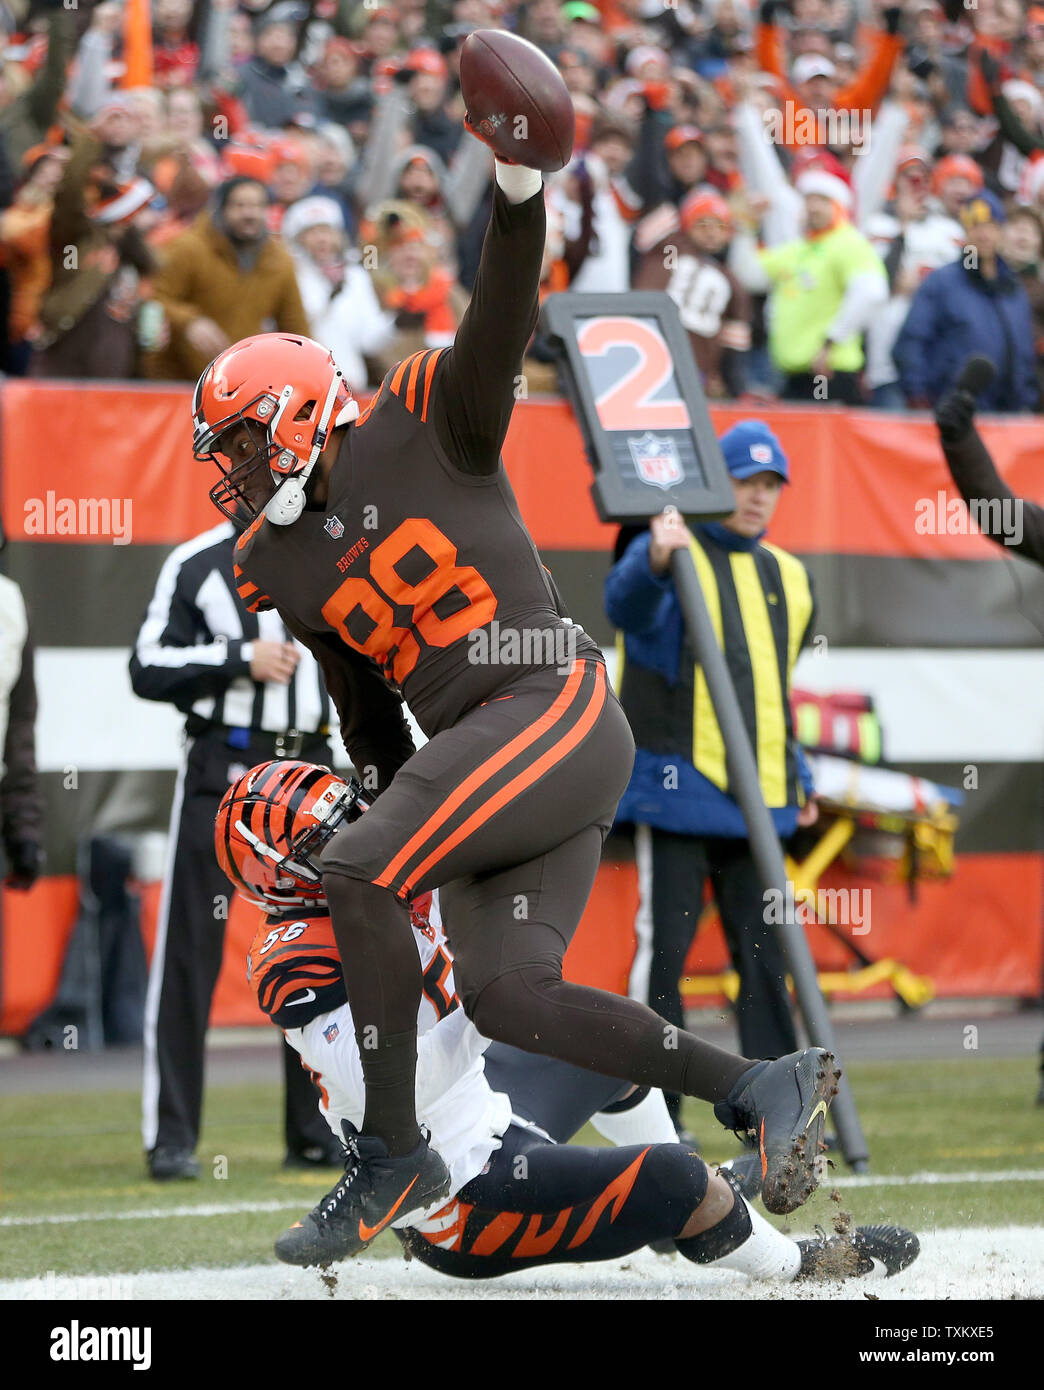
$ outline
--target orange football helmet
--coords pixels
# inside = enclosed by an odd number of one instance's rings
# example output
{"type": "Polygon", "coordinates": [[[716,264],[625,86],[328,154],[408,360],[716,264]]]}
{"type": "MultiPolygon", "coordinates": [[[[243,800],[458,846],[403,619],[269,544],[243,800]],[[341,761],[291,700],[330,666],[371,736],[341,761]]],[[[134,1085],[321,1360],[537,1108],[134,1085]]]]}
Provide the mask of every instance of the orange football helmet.
{"type": "Polygon", "coordinates": [[[344,780],[328,768],[300,761],[269,761],[253,768],[229,787],[222,799],[215,819],[215,848],[219,865],[244,899],[268,911],[320,905],[325,901],[318,858],[326,844],[340,827],[357,819],[369,805],[357,780],[344,780]]]}
{"type": "Polygon", "coordinates": [[[193,452],[196,459],[215,463],[223,475],[208,495],[223,515],[236,522],[252,521],[262,513],[277,526],[296,522],[305,506],[305,486],[332,428],[357,418],[359,409],[329,350],[308,337],[283,333],[267,333],[245,338],[217,355],[198,380],[193,399],[193,452]]]}

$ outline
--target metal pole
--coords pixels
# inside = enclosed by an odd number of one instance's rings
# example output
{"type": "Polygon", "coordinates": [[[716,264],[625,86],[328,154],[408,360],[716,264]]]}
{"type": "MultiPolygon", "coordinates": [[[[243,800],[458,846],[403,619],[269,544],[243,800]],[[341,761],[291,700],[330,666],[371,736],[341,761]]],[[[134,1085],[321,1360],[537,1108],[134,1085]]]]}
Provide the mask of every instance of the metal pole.
{"type": "MultiPolygon", "coordinates": [[[[775,890],[783,907],[782,940],[799,1007],[812,1045],[824,1047],[837,1054],[833,1030],[804,933],[795,920],[782,848],[770,814],[761,793],[757,765],[724,657],[713,629],[691,554],[686,547],[672,551],[671,569],[686,627],[704,676],[726,748],[730,788],[743,812],[754,861],[766,892],[775,890]]],[[[867,1170],[868,1150],[847,1076],[843,1076],[831,1110],[845,1160],[855,1172],[867,1170]]]]}

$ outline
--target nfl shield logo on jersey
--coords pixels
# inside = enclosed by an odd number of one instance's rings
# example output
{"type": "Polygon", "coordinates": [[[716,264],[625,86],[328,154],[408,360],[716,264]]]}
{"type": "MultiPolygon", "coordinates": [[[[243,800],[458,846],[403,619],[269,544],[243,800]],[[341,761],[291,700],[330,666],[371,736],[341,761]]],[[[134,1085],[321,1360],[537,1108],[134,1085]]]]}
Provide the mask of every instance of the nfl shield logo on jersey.
{"type": "Polygon", "coordinates": [[[330,516],[324,524],[324,530],[334,539],[340,539],[344,534],[345,529],[343,523],[335,516],[330,516]]]}
{"type": "Polygon", "coordinates": [[[323,1036],[328,1043],[332,1044],[339,1035],[339,1028],[337,1024],[333,1023],[323,1030],[323,1036]]]}
{"type": "Polygon", "coordinates": [[[643,482],[666,490],[681,482],[684,477],[684,472],[676,445],[672,439],[647,432],[641,436],[627,441],[638,476],[643,482]]]}

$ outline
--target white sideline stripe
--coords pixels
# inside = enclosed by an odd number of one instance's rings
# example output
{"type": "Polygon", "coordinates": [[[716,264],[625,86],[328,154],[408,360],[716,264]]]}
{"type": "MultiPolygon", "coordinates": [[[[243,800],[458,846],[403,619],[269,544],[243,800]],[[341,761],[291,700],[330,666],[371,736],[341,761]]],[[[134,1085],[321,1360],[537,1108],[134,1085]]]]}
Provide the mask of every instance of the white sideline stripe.
{"type": "Polygon", "coordinates": [[[272,1212],[301,1208],[306,1201],[302,1196],[296,1199],[275,1202],[186,1205],[167,1208],[152,1208],[103,1213],[62,1214],[38,1217],[0,1217],[0,1227],[28,1227],[42,1225],[56,1225],[98,1222],[216,1216],[272,1212]]]}
{"type": "MultiPolygon", "coordinates": [[[[123,1220],[148,1220],[274,1212],[301,1207],[303,1198],[275,1202],[186,1205],[166,1208],[149,1208],[108,1213],[93,1213],[0,1218],[0,1228],[69,1224],[123,1220]]],[[[877,1176],[866,1174],[824,1179],[820,1185],[823,1190],[833,1188],[896,1187],[928,1185],[1044,1181],[1044,1169],[995,1171],[970,1171],[954,1173],[923,1172],[909,1175],[877,1176]]]]}
{"type": "Polygon", "coordinates": [[[472,1281],[449,1278],[415,1260],[367,1258],[349,1260],[337,1266],[335,1280],[320,1281],[317,1271],[270,1264],[228,1267],[149,1270],[126,1274],[56,1275],[48,1271],[29,1279],[0,1281],[0,1300],[113,1300],[239,1301],[424,1299],[459,1302],[469,1300],[631,1300],[770,1301],[831,1302],[850,1299],[863,1305],[870,1289],[885,1302],[1040,1298],[1044,1293],[1043,1226],[930,1229],[921,1233],[921,1255],[908,1269],[890,1279],[794,1284],[750,1281],[736,1271],[713,1269],[639,1250],[619,1260],[571,1265],[557,1264],[513,1272],[501,1279],[472,1281]]]}
{"type": "Polygon", "coordinates": [[[821,1179],[821,1188],[902,1187],[906,1186],[1037,1181],[1044,1181],[1044,1169],[1031,1169],[994,1172],[970,1170],[958,1173],[922,1172],[909,1175],[898,1175],[878,1177],[871,1174],[860,1174],[821,1179]]]}

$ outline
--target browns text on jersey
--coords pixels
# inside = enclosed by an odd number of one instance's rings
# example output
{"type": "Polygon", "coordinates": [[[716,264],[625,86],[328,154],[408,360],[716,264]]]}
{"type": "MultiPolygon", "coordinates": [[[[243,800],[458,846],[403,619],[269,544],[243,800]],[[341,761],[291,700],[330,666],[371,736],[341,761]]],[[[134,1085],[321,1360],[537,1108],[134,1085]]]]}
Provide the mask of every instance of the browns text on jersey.
{"type": "Polygon", "coordinates": [[[280,611],[309,635],[329,633],[374,662],[404,696],[426,735],[450,726],[463,712],[493,695],[527,665],[540,665],[543,652],[600,656],[594,641],[564,620],[556,593],[521,517],[504,469],[482,474],[466,471],[448,451],[435,422],[459,400],[457,348],[418,353],[389,372],[372,403],[347,432],[330,477],[328,500],[323,509],[307,510],[291,528],[257,522],[241,537],[236,558],[245,582],[254,587],[247,602],[278,589],[280,611]],[[499,646],[507,632],[552,634],[561,631],[569,640],[519,643],[522,660],[510,667],[475,657],[499,646]],[[347,549],[332,540],[328,522],[335,516],[357,540],[347,549]],[[490,629],[496,619],[498,643],[481,644],[467,640],[476,629],[490,629]]]}

